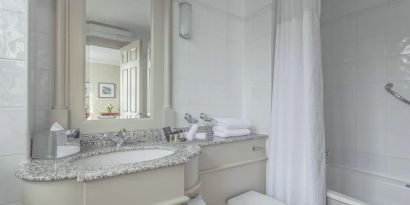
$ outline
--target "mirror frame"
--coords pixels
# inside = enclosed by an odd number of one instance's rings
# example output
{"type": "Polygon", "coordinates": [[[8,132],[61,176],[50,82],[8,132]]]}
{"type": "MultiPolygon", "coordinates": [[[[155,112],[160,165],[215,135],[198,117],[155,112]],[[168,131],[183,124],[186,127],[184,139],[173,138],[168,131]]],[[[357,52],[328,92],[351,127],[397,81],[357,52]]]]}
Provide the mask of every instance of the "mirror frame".
{"type": "Polygon", "coordinates": [[[172,44],[172,1],[168,0],[152,0],[151,6],[152,24],[151,30],[152,62],[152,80],[151,78],[152,90],[150,91],[152,109],[150,118],[142,119],[115,119],[93,120],[86,120],[84,107],[85,97],[84,93],[86,56],[85,58],[86,33],[86,23],[85,0],[66,0],[67,10],[67,44],[68,49],[66,49],[68,60],[66,65],[69,85],[68,86],[68,103],[69,115],[68,123],[70,128],[79,128],[82,133],[93,133],[111,131],[116,131],[122,128],[131,129],[142,129],[159,128],[165,126],[173,126],[174,114],[171,103],[171,88],[172,44]]]}

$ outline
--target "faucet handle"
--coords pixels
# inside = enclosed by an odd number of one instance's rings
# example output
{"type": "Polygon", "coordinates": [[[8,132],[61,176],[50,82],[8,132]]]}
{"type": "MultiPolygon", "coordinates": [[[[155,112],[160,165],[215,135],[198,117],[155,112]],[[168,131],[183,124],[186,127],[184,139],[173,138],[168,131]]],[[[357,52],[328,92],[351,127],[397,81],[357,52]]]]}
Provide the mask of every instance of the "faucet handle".
{"type": "Polygon", "coordinates": [[[123,128],[121,129],[120,129],[118,133],[121,135],[125,135],[127,133],[127,129],[123,128]]]}

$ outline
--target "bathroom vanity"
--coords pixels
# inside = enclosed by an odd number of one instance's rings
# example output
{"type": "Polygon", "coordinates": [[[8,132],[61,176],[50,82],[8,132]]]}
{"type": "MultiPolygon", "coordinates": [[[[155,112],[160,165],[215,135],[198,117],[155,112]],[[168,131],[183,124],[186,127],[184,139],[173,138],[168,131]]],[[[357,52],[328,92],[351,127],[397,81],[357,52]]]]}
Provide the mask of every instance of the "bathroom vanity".
{"type": "MultiPolygon", "coordinates": [[[[164,0],[118,1],[78,0],[62,0],[55,3],[53,13],[55,17],[55,67],[53,79],[56,83],[51,88],[54,97],[49,122],[57,122],[67,129],[79,129],[81,133],[81,153],[55,160],[32,160],[19,168],[16,175],[22,182],[22,200],[24,205],[118,205],[183,204],[197,194],[201,194],[208,205],[224,205],[228,199],[250,190],[265,192],[265,175],[266,161],[265,144],[266,136],[257,134],[227,138],[215,138],[185,142],[166,142],[159,127],[180,127],[188,125],[176,121],[182,115],[173,108],[172,59],[176,24],[184,28],[190,25],[191,7],[186,3],[184,9],[178,9],[179,2],[164,0]],[[103,134],[91,134],[123,129],[140,129],[138,136],[131,142],[118,146],[103,134]]],[[[211,125],[211,120],[204,120],[205,125],[211,125]]],[[[208,113],[216,117],[223,113],[208,113]]]]}
{"type": "Polygon", "coordinates": [[[265,192],[265,174],[266,160],[265,145],[266,135],[253,134],[247,136],[227,138],[218,138],[186,142],[170,143],[158,140],[146,142],[138,142],[119,147],[103,143],[93,147],[86,147],[92,144],[89,139],[83,140],[82,152],[72,156],[56,160],[33,160],[25,164],[17,171],[16,176],[22,180],[23,194],[23,205],[71,205],[154,204],[182,204],[196,194],[201,194],[207,203],[213,205],[224,205],[227,199],[250,190],[265,192]]]}

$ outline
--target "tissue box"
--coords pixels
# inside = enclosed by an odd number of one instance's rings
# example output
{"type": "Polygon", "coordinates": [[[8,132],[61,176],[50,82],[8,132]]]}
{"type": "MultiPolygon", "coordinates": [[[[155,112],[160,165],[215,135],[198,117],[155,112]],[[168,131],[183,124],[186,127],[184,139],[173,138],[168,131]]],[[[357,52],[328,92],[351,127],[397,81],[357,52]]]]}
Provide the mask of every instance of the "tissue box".
{"type": "Polygon", "coordinates": [[[32,142],[31,157],[34,159],[57,159],[72,155],[80,151],[80,133],[78,129],[70,129],[72,130],[52,131],[44,131],[36,132],[33,137],[32,142]]]}

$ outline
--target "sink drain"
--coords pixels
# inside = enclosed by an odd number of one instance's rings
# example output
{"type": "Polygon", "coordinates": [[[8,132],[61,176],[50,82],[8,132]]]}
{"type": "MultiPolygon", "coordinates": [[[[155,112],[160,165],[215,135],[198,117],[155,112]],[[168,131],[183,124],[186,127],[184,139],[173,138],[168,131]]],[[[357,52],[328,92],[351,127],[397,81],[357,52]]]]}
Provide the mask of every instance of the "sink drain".
{"type": "Polygon", "coordinates": [[[410,184],[408,184],[404,186],[407,188],[410,188],[410,184]]]}

